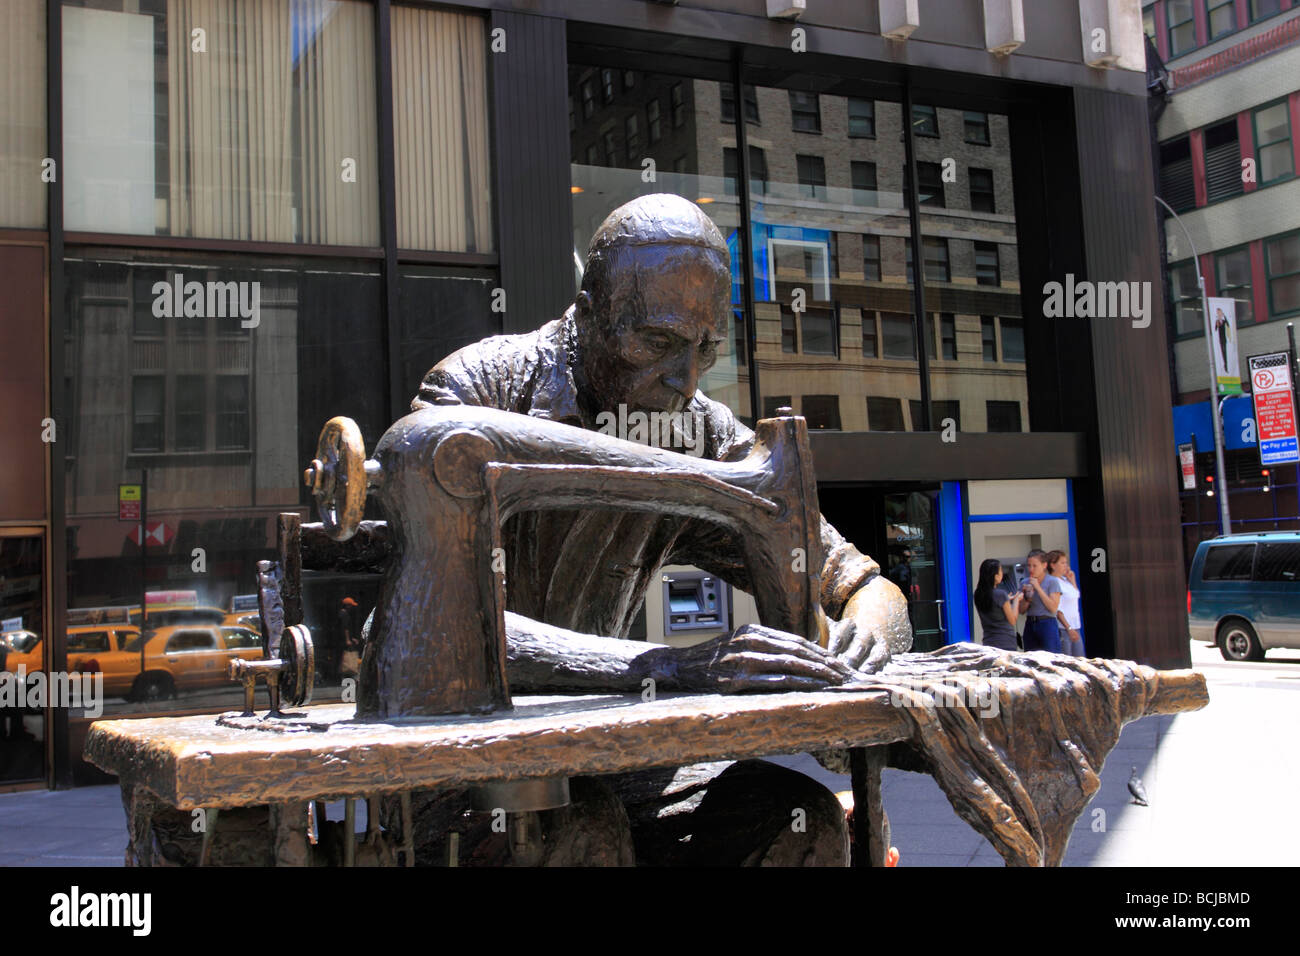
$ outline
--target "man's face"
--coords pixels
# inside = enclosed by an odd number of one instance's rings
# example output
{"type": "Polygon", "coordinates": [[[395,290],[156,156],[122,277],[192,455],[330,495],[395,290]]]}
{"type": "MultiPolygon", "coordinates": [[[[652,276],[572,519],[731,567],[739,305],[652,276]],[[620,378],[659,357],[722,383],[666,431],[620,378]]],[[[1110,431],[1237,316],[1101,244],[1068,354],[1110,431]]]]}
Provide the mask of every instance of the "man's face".
{"type": "Polygon", "coordinates": [[[725,258],[714,252],[690,245],[667,244],[626,247],[616,250],[610,264],[608,301],[601,306],[583,293],[578,297],[579,319],[588,328],[608,328],[609,333],[584,336],[582,362],[585,378],[601,411],[613,411],[622,403],[631,411],[680,412],[695,394],[700,377],[715,363],[719,344],[726,338],[730,308],[730,275],[725,258]],[[604,308],[608,314],[595,316],[590,310],[604,308]]]}

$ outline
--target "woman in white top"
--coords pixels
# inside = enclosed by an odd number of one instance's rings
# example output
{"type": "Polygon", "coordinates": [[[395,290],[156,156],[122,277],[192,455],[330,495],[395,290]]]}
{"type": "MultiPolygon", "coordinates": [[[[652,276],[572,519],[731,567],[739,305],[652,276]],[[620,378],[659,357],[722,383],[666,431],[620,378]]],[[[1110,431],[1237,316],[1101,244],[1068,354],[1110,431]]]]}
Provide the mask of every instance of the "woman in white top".
{"type": "Polygon", "coordinates": [[[1061,652],[1075,656],[1084,656],[1080,610],[1080,594],[1075,574],[1070,568],[1068,554],[1057,550],[1048,554],[1048,572],[1060,582],[1062,592],[1057,612],[1057,617],[1061,630],[1061,652]]]}

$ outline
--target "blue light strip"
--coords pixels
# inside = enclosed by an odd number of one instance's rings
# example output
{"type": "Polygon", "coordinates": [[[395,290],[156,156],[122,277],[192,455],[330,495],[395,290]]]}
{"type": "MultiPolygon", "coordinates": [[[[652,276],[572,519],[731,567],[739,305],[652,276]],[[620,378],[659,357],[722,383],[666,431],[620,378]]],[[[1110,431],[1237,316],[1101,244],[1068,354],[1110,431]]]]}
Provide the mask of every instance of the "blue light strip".
{"type": "Polygon", "coordinates": [[[968,520],[972,523],[1023,521],[1072,520],[1072,504],[1071,511],[1046,513],[1015,513],[970,515],[968,520]]]}
{"type": "Polygon", "coordinates": [[[951,644],[973,640],[970,612],[971,597],[967,590],[970,578],[967,562],[968,549],[966,535],[967,531],[962,498],[962,483],[955,481],[944,481],[940,485],[938,514],[939,554],[941,569],[941,587],[945,604],[946,643],[951,644]]]}

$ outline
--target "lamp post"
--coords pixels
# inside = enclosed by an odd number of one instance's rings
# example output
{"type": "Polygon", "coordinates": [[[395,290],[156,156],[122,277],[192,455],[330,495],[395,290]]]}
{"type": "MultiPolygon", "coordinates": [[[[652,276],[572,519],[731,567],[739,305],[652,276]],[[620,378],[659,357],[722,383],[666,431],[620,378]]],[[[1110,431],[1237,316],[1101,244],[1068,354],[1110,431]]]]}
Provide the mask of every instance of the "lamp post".
{"type": "Polygon", "coordinates": [[[1187,239],[1192,255],[1203,312],[1211,394],[1210,401],[1218,491],[1217,496],[1221,531],[1223,535],[1231,534],[1230,518],[1224,457],[1224,447],[1222,423],[1219,413],[1217,379],[1213,348],[1213,337],[1204,278],[1200,269],[1199,258],[1190,234],[1174,210],[1160,196],[1154,196],[1155,201],[1160,204],[1177,223],[1187,239]]]}

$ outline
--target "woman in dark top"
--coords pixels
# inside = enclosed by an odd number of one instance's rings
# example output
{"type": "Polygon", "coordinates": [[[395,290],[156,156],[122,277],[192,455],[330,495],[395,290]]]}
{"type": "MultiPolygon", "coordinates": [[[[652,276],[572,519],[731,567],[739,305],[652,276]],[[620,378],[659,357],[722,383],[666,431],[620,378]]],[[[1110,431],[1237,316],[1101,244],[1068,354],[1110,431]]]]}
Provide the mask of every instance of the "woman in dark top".
{"type": "Polygon", "coordinates": [[[1016,652],[1018,646],[1015,628],[1017,617],[1016,601],[1000,587],[1003,577],[1003,571],[1000,561],[991,558],[983,561],[979,570],[979,581],[974,593],[973,598],[983,631],[983,645],[1016,652]]]}

